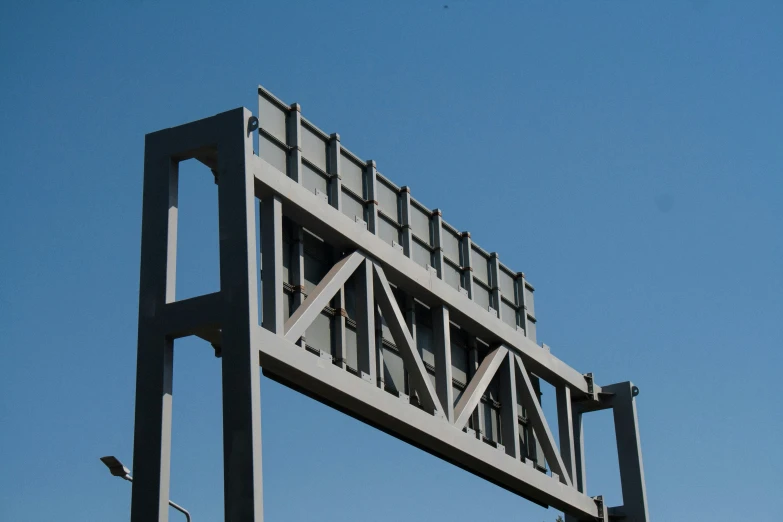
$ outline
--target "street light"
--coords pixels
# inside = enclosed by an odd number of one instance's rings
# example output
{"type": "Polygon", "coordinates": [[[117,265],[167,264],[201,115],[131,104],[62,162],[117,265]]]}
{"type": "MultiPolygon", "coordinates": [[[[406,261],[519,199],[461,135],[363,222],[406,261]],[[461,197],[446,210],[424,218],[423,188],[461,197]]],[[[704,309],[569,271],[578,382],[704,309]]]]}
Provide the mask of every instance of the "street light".
{"type": "MultiPolygon", "coordinates": [[[[107,456],[99,458],[109,469],[112,475],[116,476],[128,481],[132,482],[133,480],[129,470],[114,456],[107,456]]],[[[185,515],[187,522],[191,522],[191,518],[190,514],[187,510],[170,500],[169,499],[168,504],[185,515]]]]}

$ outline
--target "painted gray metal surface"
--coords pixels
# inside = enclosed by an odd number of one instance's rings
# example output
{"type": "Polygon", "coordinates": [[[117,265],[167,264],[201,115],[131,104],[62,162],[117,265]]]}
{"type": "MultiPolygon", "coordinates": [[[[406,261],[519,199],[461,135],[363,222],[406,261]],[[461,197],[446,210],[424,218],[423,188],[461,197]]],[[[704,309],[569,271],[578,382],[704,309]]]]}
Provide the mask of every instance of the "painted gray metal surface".
{"type": "Polygon", "coordinates": [[[614,409],[624,504],[608,511],[631,521],[649,521],[632,384],[624,383],[602,388],[536,344],[533,290],[522,273],[514,272],[473,242],[471,236],[448,225],[438,210],[431,211],[377,172],[377,166],[346,151],[336,134],[327,135],[302,117],[299,104],[288,106],[261,88],[259,120],[244,108],[148,135],[146,148],[134,468],[132,521],[167,520],[173,350],[174,339],[194,334],[212,343],[223,360],[225,520],[263,520],[259,364],[266,375],[535,502],[564,510],[571,520],[598,520],[607,511],[601,499],[586,496],[581,418],[591,410],[614,409]],[[215,172],[219,195],[221,291],[177,302],[175,298],[177,163],[195,157],[215,172]],[[556,386],[560,443],[558,449],[540,406],[538,378],[556,386]],[[522,427],[536,434],[523,451],[522,427]],[[259,198],[261,230],[256,230],[255,207],[259,198]],[[258,128],[259,156],[253,153],[252,140],[258,128]],[[260,267],[262,311],[256,295],[260,267]]]}

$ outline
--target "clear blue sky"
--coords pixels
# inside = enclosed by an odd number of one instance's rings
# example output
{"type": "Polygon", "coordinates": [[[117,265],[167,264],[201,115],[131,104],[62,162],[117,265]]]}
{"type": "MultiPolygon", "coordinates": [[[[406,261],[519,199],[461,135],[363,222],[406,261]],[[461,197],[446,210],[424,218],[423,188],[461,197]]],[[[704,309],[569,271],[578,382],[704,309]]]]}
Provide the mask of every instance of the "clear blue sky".
{"type": "MultiPolygon", "coordinates": [[[[601,385],[631,379],[641,388],[638,404],[651,515],[655,521],[717,521],[772,520],[780,517],[783,415],[780,387],[783,314],[783,2],[690,0],[656,2],[419,0],[332,2],[237,2],[229,9],[218,2],[22,2],[6,5],[0,18],[0,139],[3,163],[0,226],[0,521],[127,521],[130,485],[109,476],[97,457],[112,453],[131,464],[144,134],[243,105],[257,111],[256,84],[263,84],[289,103],[300,102],[306,116],[364,158],[376,159],[382,172],[412,192],[515,269],[524,271],[536,288],[539,339],[580,372],[592,371],[601,385]]],[[[265,508],[268,521],[553,520],[558,516],[263,378],[265,508]]],[[[219,362],[204,342],[186,341],[177,344],[171,496],[192,511],[197,522],[222,519],[222,466],[219,362]]],[[[216,205],[212,180],[188,166],[181,194],[180,296],[215,290],[217,283],[216,205]]],[[[620,500],[610,415],[588,418],[588,492],[620,500]]]]}

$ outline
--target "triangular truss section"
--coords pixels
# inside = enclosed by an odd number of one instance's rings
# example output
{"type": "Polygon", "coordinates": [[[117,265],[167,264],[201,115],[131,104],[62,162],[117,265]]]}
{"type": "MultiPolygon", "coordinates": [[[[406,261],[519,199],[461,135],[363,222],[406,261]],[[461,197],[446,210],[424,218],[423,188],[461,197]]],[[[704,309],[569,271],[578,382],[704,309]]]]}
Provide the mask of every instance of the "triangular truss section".
{"type": "Polygon", "coordinates": [[[456,419],[454,425],[460,430],[467,424],[468,420],[476,408],[492,380],[508,354],[508,349],[502,346],[496,348],[485,357],[474,375],[471,379],[456,406],[454,415],[456,419]]]}
{"type": "Polygon", "coordinates": [[[455,407],[455,427],[462,429],[467,423],[493,379],[505,361],[515,365],[516,371],[515,386],[507,387],[507,391],[502,398],[502,402],[508,401],[512,406],[512,418],[516,419],[518,413],[515,389],[519,385],[524,408],[528,415],[537,439],[540,443],[546,459],[553,473],[559,476],[559,480],[564,484],[571,486],[571,480],[556,445],[538,400],[530,378],[519,355],[512,353],[513,362],[509,358],[509,350],[503,346],[498,346],[485,357],[455,407]]]}
{"type": "Polygon", "coordinates": [[[571,480],[567,472],[560,453],[554,441],[552,434],[542,410],[528,373],[519,354],[513,354],[516,361],[518,382],[521,386],[521,398],[537,439],[540,443],[546,460],[553,474],[557,474],[564,485],[572,486],[571,480]]]}
{"type": "Polygon", "coordinates": [[[381,267],[370,261],[360,252],[354,252],[336,263],[284,325],[284,336],[288,341],[297,342],[312,323],[363,262],[372,263],[373,281],[367,284],[373,284],[377,304],[399,350],[410,379],[411,387],[417,392],[422,408],[436,415],[445,417],[444,410],[438,398],[434,387],[427,373],[402,313],[395,299],[387,279],[381,267]]]}
{"type": "Polygon", "coordinates": [[[423,408],[431,413],[445,417],[443,408],[437,396],[436,391],[427,373],[402,313],[395,299],[383,270],[376,264],[374,268],[374,277],[376,298],[385,322],[389,328],[396,345],[400,352],[413,389],[418,392],[420,402],[423,408]]]}
{"type": "Polygon", "coordinates": [[[354,252],[341,260],[329,271],[284,325],[285,339],[296,343],[306,330],[337,293],[365,259],[365,256],[358,252],[354,252]]]}

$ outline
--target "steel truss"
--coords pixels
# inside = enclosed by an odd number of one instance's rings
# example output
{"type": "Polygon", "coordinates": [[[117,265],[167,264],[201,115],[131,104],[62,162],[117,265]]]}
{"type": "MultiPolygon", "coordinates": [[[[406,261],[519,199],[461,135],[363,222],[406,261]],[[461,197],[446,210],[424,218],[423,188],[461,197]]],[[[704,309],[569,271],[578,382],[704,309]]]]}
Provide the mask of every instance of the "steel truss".
{"type": "Polygon", "coordinates": [[[570,521],[622,519],[635,522],[649,521],[634,397],[638,390],[629,382],[601,387],[499,319],[478,309],[466,296],[354,221],[253,152],[253,133],[259,123],[249,110],[240,108],[201,120],[146,135],[137,372],[132,522],[167,521],[168,515],[173,349],[175,339],[192,335],[206,339],[220,351],[222,365],[225,520],[232,521],[263,520],[259,364],[268,376],[526,498],[566,512],[570,521]],[[175,300],[178,164],[193,157],[211,168],[218,184],[220,251],[220,291],[180,301],[175,300]],[[315,233],[344,255],[286,321],[284,317],[283,215],[315,233]],[[304,349],[301,339],[309,326],[354,274],[357,280],[358,377],[324,354],[317,356],[304,349]],[[587,497],[582,430],[582,414],[603,409],[613,409],[624,506],[607,508],[599,497],[587,497]],[[456,405],[453,398],[449,336],[450,320],[493,344],[491,352],[481,361],[456,405]],[[403,312],[392,293],[392,284],[434,310],[436,346],[435,382],[430,381],[403,312]],[[500,377],[503,411],[503,434],[504,446],[487,444],[465,427],[494,376],[500,377]],[[391,394],[379,386],[383,367],[375,332],[381,316],[391,331],[408,373],[413,396],[391,394]],[[552,474],[544,474],[520,453],[517,419],[517,389],[552,474]],[[530,377],[544,379],[556,388],[560,446],[556,445],[530,377]],[[262,326],[259,322],[257,282],[259,245],[262,265],[262,326]],[[256,230],[255,206],[260,199],[261,231],[256,230]]]}

